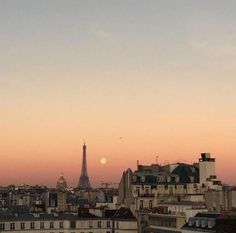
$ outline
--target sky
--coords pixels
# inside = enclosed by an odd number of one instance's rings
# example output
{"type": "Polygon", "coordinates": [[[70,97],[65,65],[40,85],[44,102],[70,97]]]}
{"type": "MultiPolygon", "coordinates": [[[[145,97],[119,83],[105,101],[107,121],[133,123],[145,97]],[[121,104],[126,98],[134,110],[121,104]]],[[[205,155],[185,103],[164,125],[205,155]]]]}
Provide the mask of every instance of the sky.
{"type": "Polygon", "coordinates": [[[210,152],[216,159],[217,176],[226,183],[236,184],[235,172],[236,156],[236,13],[236,1],[202,0],[195,1],[183,0],[176,1],[170,0],[92,0],[42,0],[38,1],[26,0],[0,0],[0,185],[17,184],[44,184],[54,186],[62,171],[70,186],[76,186],[81,172],[82,146],[85,139],[87,146],[88,172],[92,185],[99,186],[101,182],[119,182],[122,172],[128,168],[135,169],[137,160],[144,164],[155,163],[158,155],[158,163],[162,164],[178,162],[197,162],[201,152],[210,152]],[[101,158],[107,158],[107,164],[100,164],[101,158]]]}

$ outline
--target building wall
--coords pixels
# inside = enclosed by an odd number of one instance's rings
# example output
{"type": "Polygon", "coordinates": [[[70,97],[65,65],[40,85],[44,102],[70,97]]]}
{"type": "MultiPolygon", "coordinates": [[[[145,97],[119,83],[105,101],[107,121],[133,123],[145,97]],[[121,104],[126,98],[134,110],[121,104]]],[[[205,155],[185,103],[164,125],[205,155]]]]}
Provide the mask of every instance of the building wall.
{"type": "Polygon", "coordinates": [[[215,176],[215,162],[211,161],[201,161],[203,162],[199,162],[200,176],[200,184],[206,184],[207,177],[208,178],[210,178],[210,176],[215,176]]]}
{"type": "Polygon", "coordinates": [[[208,209],[215,209],[219,211],[222,210],[228,210],[226,211],[234,210],[236,207],[236,191],[234,190],[226,190],[228,189],[220,191],[216,190],[210,190],[205,193],[205,198],[208,209]]]}
{"type": "Polygon", "coordinates": [[[60,191],[58,193],[58,205],[57,209],[59,212],[63,212],[67,210],[67,196],[66,192],[60,191]]]}
{"type": "Polygon", "coordinates": [[[80,233],[84,232],[85,233],[118,233],[122,232],[133,233],[137,233],[137,220],[127,220],[125,221],[121,220],[117,220],[113,221],[108,219],[89,219],[84,220],[77,220],[74,227],[71,227],[71,222],[68,220],[58,221],[26,221],[4,222],[0,222],[0,224],[5,223],[5,230],[0,229],[0,233],[12,232],[17,233],[45,233],[49,232],[52,233],[65,233],[69,232],[80,233]],[[25,225],[25,229],[21,229],[21,225],[23,222],[25,225]],[[44,228],[41,228],[41,223],[44,222],[44,228]],[[32,230],[31,223],[34,222],[34,227],[32,230]],[[53,227],[51,228],[49,224],[53,222],[53,227]],[[60,227],[60,222],[63,222],[63,227],[60,227]],[[11,224],[15,224],[13,229],[11,229],[11,224]]]}

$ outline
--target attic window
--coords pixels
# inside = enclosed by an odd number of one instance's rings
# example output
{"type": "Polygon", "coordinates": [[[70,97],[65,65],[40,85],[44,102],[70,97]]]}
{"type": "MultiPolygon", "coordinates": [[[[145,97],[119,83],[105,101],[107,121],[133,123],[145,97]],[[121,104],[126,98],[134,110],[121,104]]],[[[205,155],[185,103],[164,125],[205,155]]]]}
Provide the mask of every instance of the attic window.
{"type": "Polygon", "coordinates": [[[176,183],[179,183],[180,181],[180,177],[178,175],[176,178],[176,183]]]}
{"type": "Polygon", "coordinates": [[[164,183],[164,177],[162,176],[158,176],[158,179],[157,177],[158,182],[162,183],[163,181],[164,183]]]}
{"type": "Polygon", "coordinates": [[[213,221],[208,221],[208,228],[213,228],[215,224],[215,222],[213,221]]]}
{"type": "Polygon", "coordinates": [[[191,183],[195,182],[194,181],[194,177],[193,176],[189,176],[191,183]]]}
{"type": "Polygon", "coordinates": [[[141,181],[144,182],[145,182],[145,176],[141,176],[141,181]]]}
{"type": "Polygon", "coordinates": [[[194,174],[195,170],[195,167],[191,167],[191,170],[194,174]]]}

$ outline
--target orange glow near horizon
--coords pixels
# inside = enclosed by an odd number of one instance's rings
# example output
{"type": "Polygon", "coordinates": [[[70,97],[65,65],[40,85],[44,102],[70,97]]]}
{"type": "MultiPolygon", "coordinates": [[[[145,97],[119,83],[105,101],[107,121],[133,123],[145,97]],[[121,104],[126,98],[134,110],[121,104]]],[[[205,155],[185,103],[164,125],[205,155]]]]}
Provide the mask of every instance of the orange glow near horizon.
{"type": "Polygon", "coordinates": [[[157,154],[161,164],[179,161],[190,163],[197,162],[201,152],[210,152],[216,159],[217,176],[224,182],[236,184],[234,168],[236,163],[236,90],[236,46],[235,42],[236,34],[236,1],[216,1],[213,5],[211,1],[117,1],[79,1],[37,1],[23,0],[21,1],[0,1],[0,144],[0,185],[19,184],[44,184],[54,187],[62,170],[70,186],[76,186],[80,177],[82,157],[82,143],[86,139],[88,171],[92,186],[98,186],[103,182],[119,183],[122,172],[128,168],[135,170],[137,160],[144,164],[155,163],[157,154]],[[106,165],[102,165],[99,160],[104,157],[109,161],[106,165]]]}

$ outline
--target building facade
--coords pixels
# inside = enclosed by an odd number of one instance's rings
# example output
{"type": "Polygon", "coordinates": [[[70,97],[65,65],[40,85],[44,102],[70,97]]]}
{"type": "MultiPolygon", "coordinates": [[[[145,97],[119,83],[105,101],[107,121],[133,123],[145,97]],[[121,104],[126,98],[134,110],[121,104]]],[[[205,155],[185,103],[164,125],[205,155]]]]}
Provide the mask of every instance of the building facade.
{"type": "Polygon", "coordinates": [[[124,232],[131,233],[137,233],[137,220],[128,209],[122,208],[113,213],[112,215],[105,215],[101,217],[92,214],[87,210],[83,210],[76,214],[37,214],[39,215],[28,214],[14,215],[5,213],[0,215],[0,232],[11,232],[20,233],[33,232],[48,233],[46,232],[55,233],[120,233],[124,232]]]}

